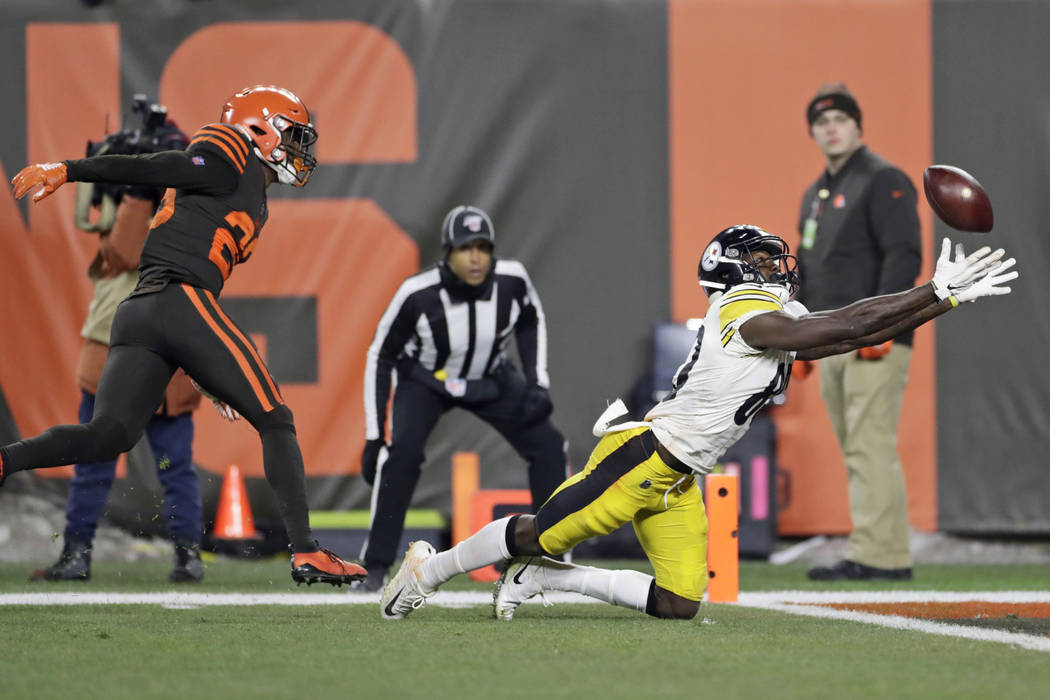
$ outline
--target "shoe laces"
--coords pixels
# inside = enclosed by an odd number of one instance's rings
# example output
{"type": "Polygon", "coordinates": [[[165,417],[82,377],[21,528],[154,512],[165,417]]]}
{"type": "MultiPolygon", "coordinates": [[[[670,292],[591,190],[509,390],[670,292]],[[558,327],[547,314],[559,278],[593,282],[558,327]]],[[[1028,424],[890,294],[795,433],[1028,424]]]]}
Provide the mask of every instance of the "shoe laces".
{"type": "Polygon", "coordinates": [[[342,560],[332,551],[326,548],[319,548],[319,552],[329,557],[330,560],[334,562],[342,563],[342,560]]]}
{"type": "Polygon", "coordinates": [[[338,556],[331,550],[321,547],[323,548],[319,548],[319,552],[327,556],[332,562],[338,564],[346,572],[349,568],[347,562],[338,556]]]}

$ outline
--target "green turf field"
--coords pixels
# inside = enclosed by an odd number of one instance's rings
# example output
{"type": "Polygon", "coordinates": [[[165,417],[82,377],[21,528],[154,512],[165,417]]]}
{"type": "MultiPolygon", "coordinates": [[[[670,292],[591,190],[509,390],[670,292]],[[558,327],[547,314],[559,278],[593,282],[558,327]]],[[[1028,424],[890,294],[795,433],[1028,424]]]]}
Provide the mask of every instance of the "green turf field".
{"type": "MultiPolygon", "coordinates": [[[[399,622],[381,621],[377,605],[201,607],[171,610],[157,605],[59,606],[0,606],[0,698],[415,698],[877,698],[1043,698],[1050,683],[1050,654],[1010,646],[732,606],[705,604],[696,620],[668,622],[604,605],[524,606],[511,624],[495,624],[486,605],[459,609],[428,607],[399,622]]],[[[989,567],[926,566],[907,584],[848,584],[843,590],[1048,590],[1050,570],[1037,566],[989,567]]],[[[27,566],[0,565],[0,594],[49,591],[110,592],[167,591],[167,562],[96,565],[89,584],[26,583],[27,566]]],[[[225,560],[208,563],[205,584],[180,591],[275,593],[301,592],[304,603],[335,588],[296,588],[289,580],[287,559],[251,563],[225,560]]],[[[743,563],[740,584],[743,591],[830,590],[805,580],[802,567],[743,563]]],[[[448,589],[487,589],[460,576],[448,589]]]]}

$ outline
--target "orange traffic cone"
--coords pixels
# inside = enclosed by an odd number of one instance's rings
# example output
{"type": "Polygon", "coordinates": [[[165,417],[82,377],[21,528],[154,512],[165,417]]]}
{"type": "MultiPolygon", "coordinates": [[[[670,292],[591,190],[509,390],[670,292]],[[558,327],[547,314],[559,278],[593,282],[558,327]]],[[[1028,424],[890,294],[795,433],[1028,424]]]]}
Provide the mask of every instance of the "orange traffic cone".
{"type": "Polygon", "coordinates": [[[230,464],[223,480],[215,520],[213,534],[217,539],[236,540],[254,539],[259,537],[255,527],[243,477],[238,466],[234,464],[230,464]]]}

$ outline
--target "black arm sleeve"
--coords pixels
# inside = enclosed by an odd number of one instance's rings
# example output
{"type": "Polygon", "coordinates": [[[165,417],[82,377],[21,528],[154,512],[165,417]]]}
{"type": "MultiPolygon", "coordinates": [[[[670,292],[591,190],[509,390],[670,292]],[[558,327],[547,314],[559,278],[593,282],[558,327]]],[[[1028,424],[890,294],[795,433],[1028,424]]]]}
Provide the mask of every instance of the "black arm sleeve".
{"type": "Polygon", "coordinates": [[[526,380],[530,384],[538,384],[537,367],[538,345],[539,338],[538,331],[538,317],[534,304],[523,305],[521,313],[515,326],[515,338],[526,380]]]}
{"type": "Polygon", "coordinates": [[[921,268],[921,248],[920,225],[917,210],[917,193],[909,178],[900,170],[893,168],[878,172],[873,178],[869,212],[871,227],[882,255],[882,262],[876,295],[896,293],[910,288],[914,285],[921,268]]]}
{"type": "Polygon", "coordinates": [[[366,439],[384,439],[386,411],[391,385],[391,373],[406,344],[412,336],[418,312],[411,296],[406,298],[399,290],[381,319],[366,359],[365,393],[366,439]]]}
{"type": "Polygon", "coordinates": [[[143,185],[193,190],[206,194],[219,195],[229,194],[236,190],[239,176],[233,165],[221,158],[200,159],[202,164],[194,163],[193,154],[185,151],[165,151],[159,153],[139,155],[105,155],[65,161],[69,181],[98,182],[133,185],[143,185]]]}

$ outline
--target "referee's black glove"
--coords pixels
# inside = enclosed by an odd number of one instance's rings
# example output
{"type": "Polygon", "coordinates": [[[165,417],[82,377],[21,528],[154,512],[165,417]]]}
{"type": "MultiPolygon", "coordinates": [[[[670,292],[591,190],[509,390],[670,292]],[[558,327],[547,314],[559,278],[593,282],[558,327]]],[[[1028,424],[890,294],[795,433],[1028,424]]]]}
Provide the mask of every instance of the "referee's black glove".
{"type": "MultiPolygon", "coordinates": [[[[366,441],[361,460],[361,472],[364,479],[370,486],[374,485],[378,465],[381,454],[385,452],[386,448],[386,444],[383,439],[375,439],[366,441]]],[[[385,462],[385,453],[383,456],[385,462]]]]}
{"type": "Polygon", "coordinates": [[[524,425],[531,425],[544,420],[553,412],[553,404],[548,390],[538,385],[532,385],[527,388],[523,401],[521,413],[524,425]]]}

